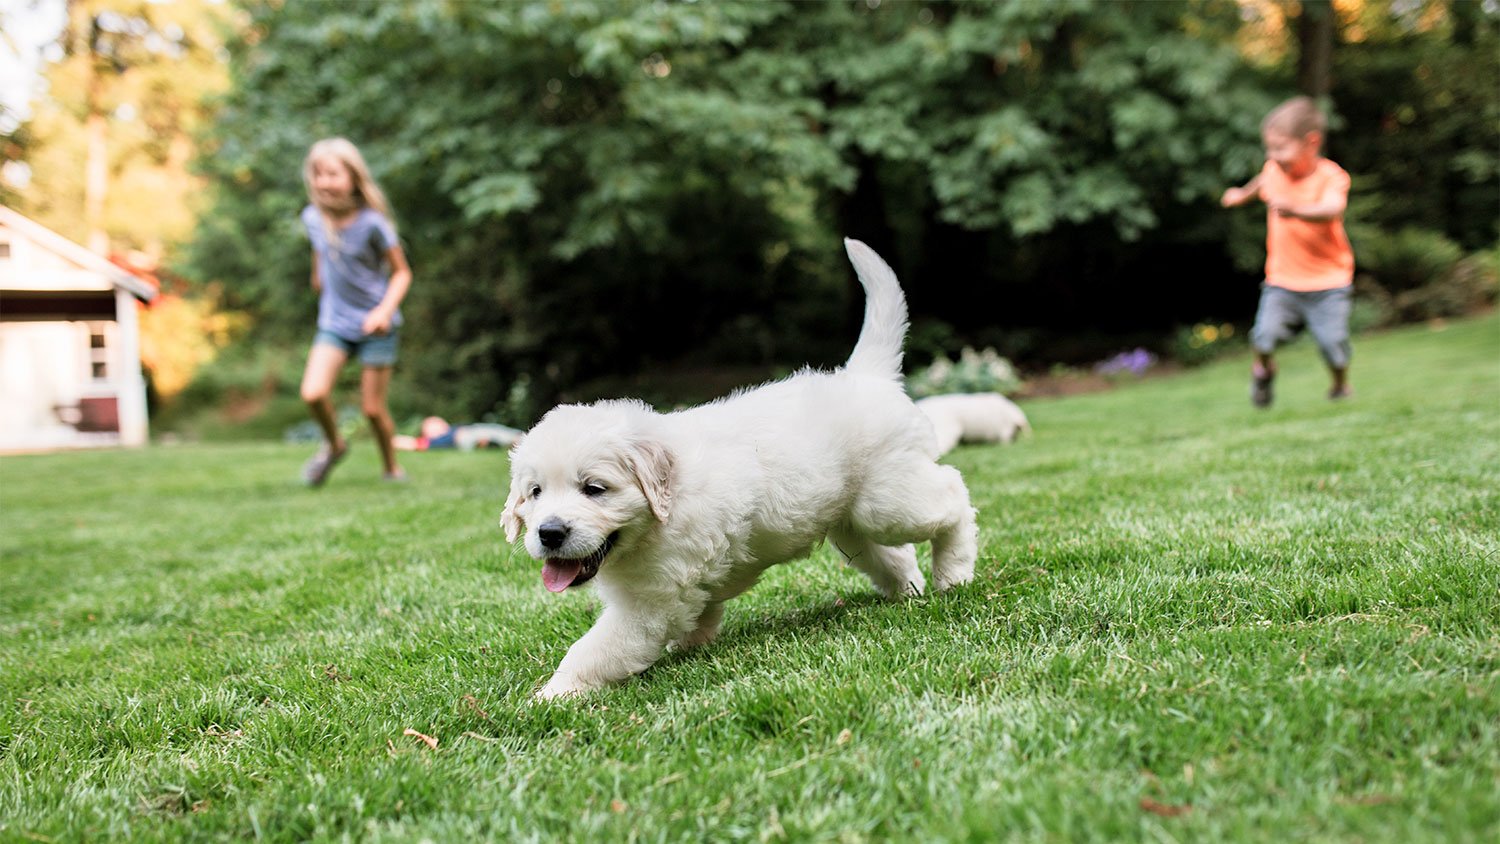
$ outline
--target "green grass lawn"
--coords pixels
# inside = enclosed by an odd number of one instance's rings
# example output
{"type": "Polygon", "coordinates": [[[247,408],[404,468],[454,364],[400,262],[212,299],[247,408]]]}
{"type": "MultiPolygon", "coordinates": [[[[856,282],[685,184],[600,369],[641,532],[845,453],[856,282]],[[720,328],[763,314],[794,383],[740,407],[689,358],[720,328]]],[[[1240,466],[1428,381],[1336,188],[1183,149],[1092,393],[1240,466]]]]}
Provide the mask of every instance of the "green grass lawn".
{"type": "Polygon", "coordinates": [[[383,485],[368,441],[316,492],[295,482],[306,448],[249,444],[3,458],[0,478],[0,840],[394,840],[1495,841],[1500,830],[1500,317],[1358,338],[1352,402],[1325,401],[1325,376],[1309,342],[1286,352],[1276,408],[1250,408],[1245,358],[1100,394],[1026,404],[1036,435],[1010,447],[963,447],[947,458],[963,470],[981,515],[982,553],[975,583],[945,595],[887,604],[828,550],[778,570],[729,608],[723,637],[707,649],[667,657],[641,679],[576,702],[530,705],[529,696],[596,614],[593,593],[547,594],[534,561],[506,545],[497,524],[507,480],[502,452],[414,454],[407,486],[383,485]]]}

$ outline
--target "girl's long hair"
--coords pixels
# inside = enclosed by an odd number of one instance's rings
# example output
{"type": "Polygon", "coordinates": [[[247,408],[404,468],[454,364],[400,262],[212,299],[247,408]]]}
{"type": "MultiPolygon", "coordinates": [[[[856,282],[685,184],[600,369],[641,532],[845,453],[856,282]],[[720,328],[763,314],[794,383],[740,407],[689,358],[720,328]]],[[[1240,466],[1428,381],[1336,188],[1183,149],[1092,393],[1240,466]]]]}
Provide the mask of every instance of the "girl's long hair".
{"type": "Polygon", "coordinates": [[[356,203],[377,211],[388,218],[394,230],[396,222],[383,191],[373,177],[359,149],[350,141],[340,136],[320,140],[312,145],[303,163],[302,174],[309,201],[319,210],[325,232],[331,243],[336,245],[340,243],[339,232],[333,220],[333,213],[349,210],[328,208],[319,200],[313,188],[313,161],[326,157],[336,159],[347,168],[351,175],[353,184],[353,198],[356,203]]]}

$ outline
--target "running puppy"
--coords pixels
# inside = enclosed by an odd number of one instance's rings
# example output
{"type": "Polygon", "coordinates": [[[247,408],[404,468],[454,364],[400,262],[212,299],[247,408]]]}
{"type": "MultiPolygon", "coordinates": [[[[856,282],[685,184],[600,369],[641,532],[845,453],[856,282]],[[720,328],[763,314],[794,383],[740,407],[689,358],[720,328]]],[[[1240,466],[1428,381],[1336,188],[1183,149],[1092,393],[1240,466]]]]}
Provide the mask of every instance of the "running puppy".
{"type": "Polygon", "coordinates": [[[976,514],[959,471],[941,464],[932,426],[906,395],[901,384],[902,347],[907,326],[906,301],[895,275],[874,251],[856,240],[844,242],[868,298],[861,333],[847,364],[832,373],[811,370],[695,408],[660,415],[638,401],[620,400],[554,407],[513,450],[511,484],[501,520],[509,542],[522,537],[528,554],[543,561],[542,581],[554,593],[595,579],[604,608],[594,627],[574,644],[537,697],[554,698],[595,689],[644,671],[673,643],[684,648],[708,643],[719,631],[723,603],[745,591],[772,565],[806,556],[826,537],[886,596],[919,595],[925,586],[911,542],[932,541],[934,586],[941,591],[971,580],[977,552],[976,514]]]}

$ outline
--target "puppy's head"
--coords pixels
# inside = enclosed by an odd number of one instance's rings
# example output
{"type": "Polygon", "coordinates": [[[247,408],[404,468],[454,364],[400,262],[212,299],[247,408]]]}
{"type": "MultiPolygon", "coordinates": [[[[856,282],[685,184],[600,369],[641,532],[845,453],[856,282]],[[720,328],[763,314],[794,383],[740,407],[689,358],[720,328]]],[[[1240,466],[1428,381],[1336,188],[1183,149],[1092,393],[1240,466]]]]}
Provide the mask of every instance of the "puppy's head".
{"type": "Polygon", "coordinates": [[[673,456],[665,446],[642,433],[641,422],[653,414],[643,405],[631,402],[608,402],[588,406],[566,405],[553,409],[512,450],[510,489],[501,519],[508,542],[523,537],[527,552],[542,561],[544,586],[554,593],[586,582],[609,562],[611,553],[630,546],[644,531],[670,518],[673,456]]]}

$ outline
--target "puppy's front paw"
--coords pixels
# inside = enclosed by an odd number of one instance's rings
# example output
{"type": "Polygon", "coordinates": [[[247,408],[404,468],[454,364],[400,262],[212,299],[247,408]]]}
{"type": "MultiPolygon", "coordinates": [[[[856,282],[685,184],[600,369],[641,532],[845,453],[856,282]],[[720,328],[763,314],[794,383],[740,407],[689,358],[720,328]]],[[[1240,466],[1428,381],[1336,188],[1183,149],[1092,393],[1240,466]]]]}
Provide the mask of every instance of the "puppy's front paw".
{"type": "Polygon", "coordinates": [[[955,573],[950,573],[945,576],[939,577],[935,579],[935,589],[940,592],[970,583],[973,579],[972,565],[966,570],[961,570],[955,573]]]}
{"type": "Polygon", "coordinates": [[[554,675],[545,686],[536,692],[534,696],[534,700],[555,700],[575,696],[587,691],[592,688],[572,678],[554,675]]]}
{"type": "Polygon", "coordinates": [[[919,597],[923,594],[925,587],[925,580],[919,572],[911,571],[908,579],[898,585],[891,591],[887,593],[886,597],[893,600],[919,597]]]}

